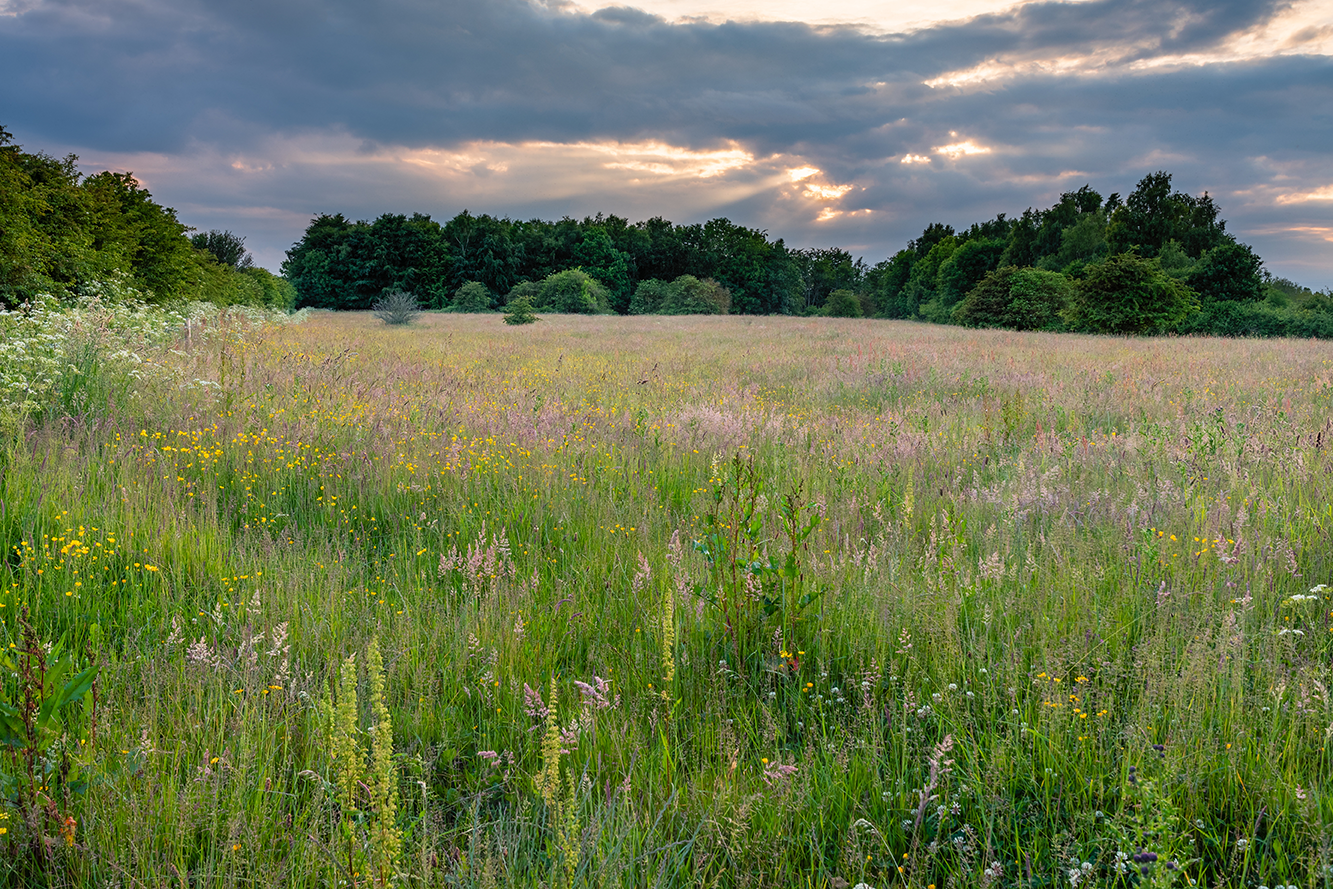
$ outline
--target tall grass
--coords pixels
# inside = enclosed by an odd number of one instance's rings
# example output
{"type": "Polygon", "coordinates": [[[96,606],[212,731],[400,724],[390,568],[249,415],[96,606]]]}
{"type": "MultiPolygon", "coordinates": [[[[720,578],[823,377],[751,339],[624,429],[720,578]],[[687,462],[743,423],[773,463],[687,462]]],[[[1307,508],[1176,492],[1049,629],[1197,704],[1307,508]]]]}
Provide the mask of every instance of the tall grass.
{"type": "MultiPolygon", "coordinates": [[[[78,836],[42,871],[21,856],[23,828],[11,817],[0,869],[53,884],[177,885],[752,886],[1328,885],[1333,879],[1333,797],[1327,748],[1333,728],[1330,528],[1333,345],[1304,341],[1132,340],[953,329],[903,323],[762,318],[559,318],[517,330],[487,316],[425,315],[412,330],[382,328],[367,315],[314,315],[300,325],[241,329],[139,349],[153,368],[93,421],[30,414],[7,427],[0,494],[0,616],[9,645],[25,606],[44,635],[101,662],[91,759],[98,778],[77,803],[78,836]],[[341,867],[350,841],[372,862],[378,821],[337,790],[338,765],[321,717],[348,660],[375,639],[381,656],[399,780],[396,869],[341,867]],[[713,528],[755,539],[727,593],[754,627],[743,645],[699,546],[713,528]],[[748,567],[792,553],[810,602],[796,619],[780,597],[796,575],[748,567]],[[784,493],[818,526],[797,546],[781,534],[784,493]],[[737,495],[735,466],[752,467],[757,488],[737,495]]],[[[359,678],[361,702],[372,700],[373,670],[359,678]]],[[[385,723],[363,704],[363,730],[385,723]]]]}

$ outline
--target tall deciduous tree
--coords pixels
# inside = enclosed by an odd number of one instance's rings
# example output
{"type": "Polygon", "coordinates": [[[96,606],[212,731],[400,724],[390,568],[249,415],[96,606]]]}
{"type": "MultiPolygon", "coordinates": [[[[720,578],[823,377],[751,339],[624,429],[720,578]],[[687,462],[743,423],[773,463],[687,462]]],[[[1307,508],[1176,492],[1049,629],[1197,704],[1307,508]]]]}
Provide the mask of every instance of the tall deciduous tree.
{"type": "Polygon", "coordinates": [[[1107,236],[1112,253],[1121,253],[1137,247],[1143,257],[1154,257],[1168,241],[1176,240],[1191,258],[1198,258],[1204,251],[1220,244],[1226,239],[1225,222],[1219,219],[1219,208],[1207,193],[1197,197],[1171,190],[1171,174],[1159,171],[1143,178],[1135,189],[1111,215],[1107,236]]]}
{"type": "Polygon", "coordinates": [[[194,248],[207,251],[221,264],[236,269],[244,269],[253,266],[253,259],[244,247],[245,238],[234,234],[228,230],[211,230],[207,232],[199,232],[189,237],[194,248]]]}

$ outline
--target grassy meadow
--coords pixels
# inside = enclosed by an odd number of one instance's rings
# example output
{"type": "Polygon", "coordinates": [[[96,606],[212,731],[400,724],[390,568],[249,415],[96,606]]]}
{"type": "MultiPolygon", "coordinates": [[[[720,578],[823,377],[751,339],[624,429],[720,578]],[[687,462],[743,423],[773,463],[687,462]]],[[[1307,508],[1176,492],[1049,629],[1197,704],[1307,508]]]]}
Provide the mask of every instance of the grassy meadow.
{"type": "Polygon", "coordinates": [[[761,887],[1328,886],[1333,883],[1333,552],[1333,343],[1287,340],[1127,339],[969,330],[900,322],[762,317],[545,317],[540,324],[507,328],[496,315],[425,315],[409,328],[387,328],[365,313],[317,313],[298,323],[256,326],[215,316],[133,340],[110,320],[71,325],[81,367],[0,416],[0,613],[11,742],[0,750],[0,884],[140,887],[527,886],[761,887]],[[96,684],[36,731],[41,703],[94,663],[96,684]]]}

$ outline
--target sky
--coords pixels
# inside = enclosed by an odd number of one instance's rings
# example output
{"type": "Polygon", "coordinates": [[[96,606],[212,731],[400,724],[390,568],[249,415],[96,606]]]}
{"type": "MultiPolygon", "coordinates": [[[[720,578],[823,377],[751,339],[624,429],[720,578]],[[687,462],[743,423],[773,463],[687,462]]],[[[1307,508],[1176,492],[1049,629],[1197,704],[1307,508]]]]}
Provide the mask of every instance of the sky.
{"type": "Polygon", "coordinates": [[[1333,0],[1096,0],[1012,3],[992,0],[642,0],[626,5],[584,0],[0,0],[0,122],[25,149],[79,156],[80,169],[130,171],[187,225],[242,234],[259,263],[275,271],[315,214],[340,212],[355,219],[421,211],[442,222],[463,210],[522,219],[615,214],[635,221],[659,215],[681,224],[725,217],[798,247],[841,247],[873,264],[895,253],[933,221],[957,226],[1046,206],[1084,185],[1125,196],[1145,174],[1166,169],[1178,191],[1212,194],[1235,237],[1257,249],[1272,273],[1318,289],[1333,287],[1333,0]]]}

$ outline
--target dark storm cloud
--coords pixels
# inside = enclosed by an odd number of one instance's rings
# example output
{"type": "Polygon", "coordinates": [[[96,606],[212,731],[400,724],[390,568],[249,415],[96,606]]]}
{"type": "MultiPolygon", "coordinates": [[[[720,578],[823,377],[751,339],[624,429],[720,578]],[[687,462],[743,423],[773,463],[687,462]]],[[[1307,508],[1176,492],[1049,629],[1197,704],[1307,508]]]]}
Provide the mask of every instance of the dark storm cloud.
{"type": "Polygon", "coordinates": [[[689,141],[745,137],[773,148],[823,125],[834,139],[872,123],[887,107],[867,92],[867,84],[883,82],[905,87],[888,107],[905,109],[924,95],[919,81],[1001,54],[1081,52],[1108,47],[1131,58],[1202,49],[1271,15],[1274,4],[1107,0],[1082,4],[1043,4],[905,35],[877,37],[854,30],[771,23],[670,25],[653,16],[622,9],[572,16],[514,0],[478,2],[304,2],[300,0],[216,3],[67,0],[36,5],[0,23],[0,74],[6,79],[10,120],[40,119],[43,130],[69,138],[94,139],[124,149],[178,147],[191,137],[225,138],[219,127],[249,124],[262,130],[338,126],[365,138],[412,145],[463,139],[533,139],[630,138],[649,132],[689,141]]]}
{"type": "MultiPolygon", "coordinates": [[[[1235,229],[1262,232],[1252,239],[1263,255],[1302,261],[1294,243],[1278,234],[1284,218],[1312,230],[1333,224],[1329,201],[1275,207],[1272,181],[1310,190],[1333,183],[1326,147],[1333,135],[1333,69],[1327,56],[1309,56],[1143,71],[1129,65],[1209,50],[1272,19],[1282,3],[1103,0],[1078,4],[1042,3],[896,35],[784,23],[672,23],[632,9],[611,8],[587,16],[518,0],[343,2],[304,0],[62,0],[1,4],[0,121],[32,148],[47,142],[108,152],[208,155],[222,172],[199,173],[195,192],[162,199],[208,209],[207,226],[224,205],[271,208],[270,220],[325,209],[360,215],[421,209],[448,216],[462,207],[387,206],[384,195],[412,195],[413,183],[390,172],[289,168],[257,185],[222,168],[227,157],[260,151],[276,137],[345,133],[373,153],[380,146],[447,147],[474,142],[657,140],[706,149],[734,140],[759,157],[787,154],[820,167],[831,181],[857,184],[841,206],[876,210],[872,217],[816,225],[772,190],[750,192],[711,208],[795,242],[861,245],[874,262],[936,218],[956,225],[1049,202],[1086,181],[1105,191],[1127,191],[1146,171],[1170,169],[1183,189],[1214,192],[1235,229]],[[1088,70],[1067,77],[1023,72],[967,88],[925,86],[927,80],[986,63],[1015,64],[1077,58],[1088,70]],[[971,139],[992,153],[947,162],[932,150],[957,139],[971,139]],[[899,164],[908,152],[934,158],[927,167],[899,164]]],[[[615,197],[595,190],[556,213],[547,198],[505,194],[478,211],[555,215],[624,208],[582,204],[615,197]]],[[[1315,262],[1322,286],[1333,282],[1333,269],[1315,262]]],[[[673,216],[671,191],[652,212],[673,216]]]]}

